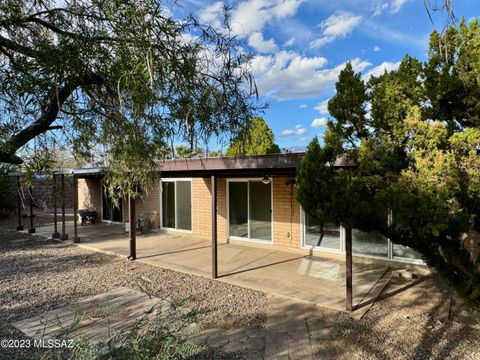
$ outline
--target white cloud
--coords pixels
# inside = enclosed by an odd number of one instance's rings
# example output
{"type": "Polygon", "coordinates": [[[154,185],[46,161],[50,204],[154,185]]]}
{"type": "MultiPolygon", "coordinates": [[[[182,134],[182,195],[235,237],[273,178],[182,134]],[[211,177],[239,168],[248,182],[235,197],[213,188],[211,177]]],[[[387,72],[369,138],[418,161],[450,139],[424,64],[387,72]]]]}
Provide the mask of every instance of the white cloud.
{"type": "Polygon", "coordinates": [[[258,52],[265,53],[275,52],[279,49],[278,48],[273,39],[266,40],[263,38],[263,34],[259,32],[255,32],[250,35],[250,36],[248,40],[248,44],[252,47],[258,52]]]}
{"type": "Polygon", "coordinates": [[[295,37],[291,37],[290,39],[286,41],[283,45],[284,47],[288,47],[294,45],[296,40],[295,37]]]}
{"type": "Polygon", "coordinates": [[[386,71],[389,72],[398,68],[401,62],[400,61],[395,63],[391,62],[384,62],[381,64],[373,68],[369,71],[362,77],[367,81],[373,76],[377,77],[381,75],[386,71]]]}
{"type": "Polygon", "coordinates": [[[374,52],[378,52],[382,50],[381,49],[379,46],[374,46],[373,50],[374,52]]]}
{"type": "MultiPolygon", "coordinates": [[[[290,51],[279,51],[278,53],[270,55],[258,55],[254,57],[251,63],[252,69],[260,94],[273,97],[280,100],[296,98],[304,98],[320,96],[330,90],[337,80],[339,72],[343,69],[346,63],[343,63],[331,68],[324,68],[327,63],[327,59],[323,57],[305,57],[296,52],[290,51]]],[[[362,71],[372,64],[357,58],[351,60],[353,66],[356,72],[362,71]]]]}
{"type": "Polygon", "coordinates": [[[409,1],[407,0],[392,0],[391,5],[391,11],[392,13],[396,13],[400,11],[403,6],[409,1]]]}
{"type": "Polygon", "coordinates": [[[338,11],[325,20],[321,22],[319,26],[322,30],[322,36],[316,39],[310,43],[310,48],[316,48],[332,42],[339,38],[343,38],[350,34],[360,23],[363,17],[344,11],[338,11]]]}
{"type": "Polygon", "coordinates": [[[306,129],[299,124],[298,123],[295,127],[295,129],[288,129],[283,131],[280,136],[285,137],[294,136],[298,135],[298,136],[302,135],[306,133],[306,129]]]}
{"type": "Polygon", "coordinates": [[[317,104],[318,105],[314,107],[314,110],[318,111],[321,114],[328,114],[328,103],[329,99],[327,99],[323,101],[317,104]]]}
{"type": "Polygon", "coordinates": [[[248,0],[243,2],[242,2],[232,11],[231,20],[231,27],[234,34],[241,36],[247,36],[262,29],[266,23],[276,20],[294,16],[304,0],[248,0]]]}
{"type": "Polygon", "coordinates": [[[327,123],[327,118],[323,117],[319,118],[317,118],[312,121],[311,125],[313,128],[324,127],[327,123]]]}
{"type": "Polygon", "coordinates": [[[371,9],[373,14],[372,13],[372,17],[375,17],[380,15],[385,11],[388,9],[390,4],[388,2],[381,0],[376,0],[378,1],[374,1],[374,2],[371,9]]]}
{"type": "Polygon", "coordinates": [[[302,109],[307,107],[307,105],[306,104],[302,104],[298,106],[300,107],[298,108],[302,109]]]}
{"type": "Polygon", "coordinates": [[[199,18],[202,22],[211,26],[216,29],[222,29],[224,24],[223,25],[224,6],[223,2],[219,1],[204,8],[199,11],[199,18]]]}

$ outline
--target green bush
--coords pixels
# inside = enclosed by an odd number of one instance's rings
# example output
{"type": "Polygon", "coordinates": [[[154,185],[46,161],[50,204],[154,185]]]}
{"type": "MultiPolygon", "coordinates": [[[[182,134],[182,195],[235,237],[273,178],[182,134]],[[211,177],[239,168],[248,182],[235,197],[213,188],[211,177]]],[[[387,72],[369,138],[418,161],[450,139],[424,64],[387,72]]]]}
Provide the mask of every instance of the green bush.
{"type": "Polygon", "coordinates": [[[15,210],[16,204],[16,193],[14,179],[8,176],[12,169],[8,166],[0,165],[0,217],[6,216],[15,210]]]}

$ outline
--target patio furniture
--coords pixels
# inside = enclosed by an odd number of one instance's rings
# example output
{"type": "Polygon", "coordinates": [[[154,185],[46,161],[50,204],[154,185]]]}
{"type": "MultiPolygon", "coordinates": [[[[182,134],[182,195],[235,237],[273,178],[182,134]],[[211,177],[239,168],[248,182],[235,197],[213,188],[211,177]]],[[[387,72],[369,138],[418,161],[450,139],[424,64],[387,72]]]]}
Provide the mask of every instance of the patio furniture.
{"type": "Polygon", "coordinates": [[[96,211],[82,210],[77,211],[79,212],[81,219],[81,226],[86,225],[86,222],[90,220],[91,224],[95,224],[96,223],[97,213],[96,211]]]}

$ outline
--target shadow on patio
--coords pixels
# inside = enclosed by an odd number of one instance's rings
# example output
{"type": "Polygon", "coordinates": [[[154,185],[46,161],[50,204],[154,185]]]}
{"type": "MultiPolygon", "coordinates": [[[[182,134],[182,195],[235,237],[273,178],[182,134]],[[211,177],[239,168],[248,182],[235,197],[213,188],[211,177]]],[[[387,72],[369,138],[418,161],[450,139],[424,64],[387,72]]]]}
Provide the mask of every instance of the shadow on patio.
{"type": "MultiPolygon", "coordinates": [[[[218,242],[218,264],[219,280],[233,284],[302,301],[313,303],[329,308],[341,311],[345,311],[345,262],[330,258],[305,255],[298,253],[218,242]]],[[[209,239],[187,234],[164,232],[154,232],[137,236],[137,261],[186,273],[211,278],[211,243],[209,239]]],[[[95,250],[128,257],[129,253],[129,241],[123,225],[96,224],[78,227],[81,240],[80,246],[95,250]]],[[[364,313],[373,302],[379,292],[377,288],[385,282],[387,268],[384,266],[353,262],[353,307],[361,304],[366,306],[356,311],[364,313]]],[[[38,228],[36,234],[50,236],[52,232],[52,227],[38,228]]],[[[72,234],[73,223],[67,223],[67,233],[72,234]]]]}

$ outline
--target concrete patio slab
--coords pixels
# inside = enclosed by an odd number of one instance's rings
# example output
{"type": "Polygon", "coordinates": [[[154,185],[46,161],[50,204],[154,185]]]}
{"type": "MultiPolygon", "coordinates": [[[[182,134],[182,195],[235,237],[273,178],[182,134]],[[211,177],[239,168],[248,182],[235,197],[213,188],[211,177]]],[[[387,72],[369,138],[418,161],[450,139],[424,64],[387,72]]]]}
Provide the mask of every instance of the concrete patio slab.
{"type": "MultiPolygon", "coordinates": [[[[326,257],[310,256],[292,252],[226,243],[218,243],[218,260],[219,280],[233,284],[302,301],[316,304],[339,311],[345,311],[345,262],[326,257]]],[[[209,239],[182,233],[155,232],[137,237],[137,260],[148,264],[205,277],[211,278],[211,243],[209,239]]],[[[79,232],[82,242],[79,246],[125,257],[129,255],[129,246],[128,235],[125,231],[123,225],[96,224],[79,227],[79,232]]],[[[371,296],[378,296],[378,291],[371,291],[388,270],[386,266],[362,263],[353,263],[353,277],[354,307],[363,304],[370,307],[374,300],[371,296]]],[[[37,233],[51,236],[52,227],[38,229],[37,233]]],[[[73,224],[69,223],[68,230],[71,234],[73,224]]]]}

